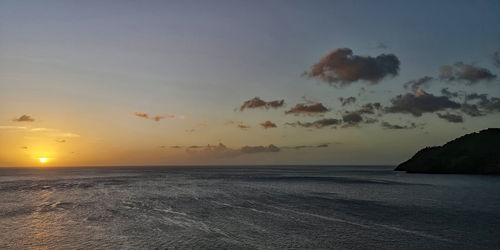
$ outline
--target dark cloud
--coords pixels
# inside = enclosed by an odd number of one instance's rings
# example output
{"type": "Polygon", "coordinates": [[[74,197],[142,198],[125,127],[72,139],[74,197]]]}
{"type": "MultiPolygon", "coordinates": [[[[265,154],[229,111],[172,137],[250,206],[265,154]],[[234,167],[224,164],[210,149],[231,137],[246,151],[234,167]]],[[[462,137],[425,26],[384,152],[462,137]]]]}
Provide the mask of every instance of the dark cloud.
{"type": "Polygon", "coordinates": [[[500,98],[494,97],[481,101],[478,103],[480,107],[481,108],[489,112],[500,112],[500,98]]]}
{"type": "Polygon", "coordinates": [[[430,113],[447,109],[458,109],[462,106],[460,104],[454,101],[450,100],[450,98],[446,96],[435,96],[431,94],[427,93],[420,89],[414,94],[408,93],[404,95],[399,95],[391,100],[392,105],[383,109],[389,113],[406,113],[411,114],[416,117],[420,116],[424,113],[430,113]]]}
{"type": "Polygon", "coordinates": [[[288,147],[281,147],[281,149],[287,149],[298,150],[312,148],[326,148],[330,146],[328,145],[332,143],[321,143],[323,144],[315,145],[300,145],[288,147]]]}
{"type": "Polygon", "coordinates": [[[287,125],[294,126],[299,126],[308,128],[313,127],[318,128],[322,128],[330,126],[338,125],[342,123],[342,120],[338,119],[330,118],[324,118],[326,119],[322,119],[311,122],[303,122],[287,123],[287,125]]]}
{"type": "Polygon", "coordinates": [[[449,98],[457,98],[462,96],[466,94],[465,93],[459,92],[453,92],[448,90],[448,88],[443,88],[442,90],[441,88],[441,93],[445,96],[449,98]]]}
{"type": "Polygon", "coordinates": [[[258,97],[254,97],[254,98],[244,102],[242,106],[240,107],[240,111],[242,111],[245,109],[266,108],[264,109],[277,108],[282,107],[284,104],[284,100],[277,100],[268,102],[264,101],[258,97]]]}
{"type": "Polygon", "coordinates": [[[469,115],[473,116],[477,116],[484,115],[485,112],[493,113],[496,112],[500,112],[500,98],[494,97],[489,98],[487,94],[469,93],[471,94],[465,94],[464,97],[465,102],[462,108],[467,110],[469,115]]]}
{"type": "Polygon", "coordinates": [[[472,101],[479,100],[480,103],[484,103],[489,101],[488,99],[488,95],[486,94],[471,93],[469,94],[465,94],[465,101],[472,101]]]}
{"type": "Polygon", "coordinates": [[[136,112],[132,113],[137,117],[148,119],[149,119],[149,114],[145,113],[136,112]]]}
{"type": "Polygon", "coordinates": [[[466,114],[472,117],[484,116],[485,114],[481,111],[479,109],[477,105],[475,104],[470,104],[464,103],[463,105],[462,103],[461,111],[466,114]]]}
{"type": "Polygon", "coordinates": [[[448,112],[446,113],[440,114],[442,113],[437,113],[437,116],[440,118],[452,123],[463,123],[464,120],[462,116],[457,114],[452,114],[448,112]]]}
{"type": "Polygon", "coordinates": [[[470,93],[462,92],[464,91],[454,92],[450,91],[446,88],[441,90],[444,95],[450,98],[456,98],[464,101],[462,102],[461,110],[463,113],[473,117],[482,116],[486,115],[488,113],[500,112],[500,98],[494,97],[488,97],[488,94],[470,93]]]}
{"type": "Polygon", "coordinates": [[[427,87],[429,82],[433,81],[433,77],[428,76],[424,76],[416,80],[412,80],[405,83],[404,86],[405,89],[410,89],[415,92],[416,91],[420,88],[427,87]]]}
{"type": "Polygon", "coordinates": [[[439,76],[441,80],[450,81],[464,81],[469,84],[473,84],[477,83],[481,81],[489,81],[495,79],[497,76],[491,73],[488,69],[475,66],[469,64],[465,64],[462,62],[456,62],[453,66],[446,65],[441,67],[440,70],[440,76],[439,76]]]}
{"type": "Polygon", "coordinates": [[[306,104],[296,104],[296,106],[287,111],[285,111],[285,114],[294,114],[299,115],[297,114],[309,115],[320,114],[328,112],[328,109],[321,103],[310,103],[306,104]]]}
{"type": "Polygon", "coordinates": [[[24,147],[20,147],[25,150],[29,148],[26,146],[22,146],[24,147]]]}
{"type": "Polygon", "coordinates": [[[375,84],[387,76],[394,76],[398,75],[400,62],[398,58],[392,54],[382,54],[376,57],[353,55],[353,51],[348,48],[338,48],[330,52],[313,65],[309,71],[304,72],[304,75],[310,78],[316,78],[328,83],[333,86],[341,86],[348,85],[359,80],[364,80],[375,84]]]}
{"type": "Polygon", "coordinates": [[[361,109],[355,111],[361,114],[374,114],[375,112],[376,111],[381,109],[381,104],[377,102],[373,103],[367,103],[362,105],[361,109]]]}
{"type": "Polygon", "coordinates": [[[385,129],[393,129],[397,130],[402,129],[415,129],[417,127],[415,123],[411,123],[410,125],[402,125],[392,124],[384,121],[384,122],[381,123],[381,126],[385,129]]]}
{"type": "Polygon", "coordinates": [[[18,122],[34,122],[35,120],[34,118],[28,115],[23,115],[18,118],[15,118],[11,121],[18,122]]]}
{"type": "Polygon", "coordinates": [[[171,114],[163,116],[158,115],[152,116],[149,114],[148,113],[134,112],[133,115],[139,118],[149,119],[157,122],[163,119],[168,118],[173,118],[176,116],[173,114],[171,114]]]}
{"type": "Polygon", "coordinates": [[[343,126],[353,126],[358,124],[363,121],[363,118],[359,112],[355,111],[353,112],[347,112],[342,116],[343,122],[346,124],[343,126]]]}
{"type": "Polygon", "coordinates": [[[226,157],[232,157],[237,156],[243,154],[250,154],[270,152],[274,153],[275,152],[280,152],[280,148],[272,144],[268,146],[245,146],[239,149],[230,148],[223,144],[224,143],[220,143],[216,145],[209,144],[205,146],[201,146],[195,145],[185,147],[176,145],[169,148],[178,149],[185,149],[187,153],[200,154],[205,154],[205,156],[226,157]]]}
{"type": "Polygon", "coordinates": [[[262,123],[259,124],[265,129],[272,128],[276,128],[277,126],[276,124],[268,120],[262,123]]]}
{"type": "Polygon", "coordinates": [[[280,152],[280,148],[272,144],[268,145],[270,146],[245,146],[240,149],[241,152],[247,154],[259,153],[268,152],[280,152]]]}
{"type": "Polygon", "coordinates": [[[367,118],[364,118],[364,123],[369,124],[377,123],[378,121],[378,119],[369,117],[365,117],[367,118]]]}
{"type": "Polygon", "coordinates": [[[356,101],[356,97],[351,97],[353,96],[346,98],[340,97],[339,99],[342,105],[342,106],[351,105],[349,104],[354,104],[356,101]]]}

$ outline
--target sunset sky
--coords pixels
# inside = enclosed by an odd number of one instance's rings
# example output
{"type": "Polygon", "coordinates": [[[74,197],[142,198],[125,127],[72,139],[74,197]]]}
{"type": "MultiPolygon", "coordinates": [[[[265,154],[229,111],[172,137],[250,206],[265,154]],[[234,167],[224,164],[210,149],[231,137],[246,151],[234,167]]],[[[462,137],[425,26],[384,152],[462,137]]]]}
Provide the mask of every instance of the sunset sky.
{"type": "Polygon", "coordinates": [[[423,147],[442,144],[464,134],[500,125],[500,1],[105,1],[5,1],[0,1],[0,166],[170,165],[221,164],[398,164],[423,147]],[[41,163],[39,158],[47,158],[47,162],[41,163]]]}

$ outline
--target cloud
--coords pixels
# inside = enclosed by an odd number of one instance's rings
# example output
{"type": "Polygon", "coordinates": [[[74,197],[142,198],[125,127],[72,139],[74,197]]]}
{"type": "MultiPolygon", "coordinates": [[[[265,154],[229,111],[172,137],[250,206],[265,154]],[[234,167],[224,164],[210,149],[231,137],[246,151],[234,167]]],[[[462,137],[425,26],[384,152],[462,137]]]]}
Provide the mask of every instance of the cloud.
{"type": "Polygon", "coordinates": [[[56,142],[60,143],[64,143],[67,141],[63,139],[58,139],[54,141],[56,141],[56,142]]]}
{"type": "Polygon", "coordinates": [[[281,149],[286,149],[297,150],[313,148],[326,148],[330,146],[328,145],[332,143],[321,143],[323,144],[313,145],[299,145],[295,146],[281,147],[281,149]]]}
{"type": "Polygon", "coordinates": [[[485,114],[481,111],[479,109],[477,105],[475,104],[470,104],[464,103],[463,105],[462,103],[461,111],[466,114],[472,117],[484,116],[485,114]]]}
{"type": "Polygon", "coordinates": [[[245,130],[250,128],[250,126],[242,124],[237,124],[237,127],[241,129],[245,130]]]}
{"type": "Polygon", "coordinates": [[[300,121],[293,123],[287,123],[287,125],[294,126],[292,127],[299,126],[307,128],[313,127],[318,128],[322,128],[330,126],[338,125],[342,123],[342,120],[338,119],[330,118],[324,118],[326,119],[322,119],[311,122],[300,122],[300,121]]]}
{"type": "Polygon", "coordinates": [[[344,127],[353,126],[357,125],[358,124],[363,121],[363,119],[359,112],[355,111],[351,112],[346,112],[342,117],[344,123],[345,123],[344,127]]]}
{"type": "Polygon", "coordinates": [[[150,114],[146,113],[137,112],[133,112],[133,115],[139,118],[149,119],[157,122],[163,119],[169,118],[173,118],[176,116],[172,113],[171,113],[168,115],[162,116],[158,115],[152,116],[150,114]]]}
{"type": "Polygon", "coordinates": [[[471,93],[467,93],[463,91],[455,92],[449,91],[446,87],[440,91],[445,95],[450,98],[454,98],[459,99],[464,101],[461,105],[461,111],[466,114],[472,117],[483,116],[487,114],[487,113],[491,113],[500,112],[500,98],[496,97],[488,97],[488,94],[471,93]]]}
{"type": "Polygon", "coordinates": [[[258,97],[253,97],[255,98],[245,101],[243,104],[240,108],[240,111],[243,111],[245,109],[266,108],[265,109],[275,108],[279,108],[283,106],[284,104],[284,100],[277,100],[268,102],[264,101],[258,97]]]}
{"type": "Polygon", "coordinates": [[[21,126],[0,126],[0,129],[10,129],[8,130],[13,129],[19,129],[23,130],[28,128],[27,127],[21,126]]]}
{"type": "Polygon", "coordinates": [[[437,113],[437,116],[440,118],[452,123],[463,123],[464,120],[462,116],[457,114],[452,114],[448,112],[446,113],[440,114],[442,113],[437,113]]]}
{"type": "Polygon", "coordinates": [[[221,143],[215,145],[211,145],[209,144],[205,146],[200,146],[194,145],[185,147],[176,145],[177,146],[170,146],[170,148],[177,149],[182,149],[182,148],[186,149],[186,152],[193,154],[197,154],[201,156],[210,157],[234,157],[240,155],[246,154],[269,153],[273,153],[280,152],[280,148],[272,144],[265,146],[245,146],[238,149],[231,148],[221,143]]]}
{"type": "Polygon", "coordinates": [[[367,118],[364,118],[364,123],[369,124],[377,123],[378,121],[378,119],[369,117],[365,117],[367,118]]]}
{"type": "Polygon", "coordinates": [[[250,154],[268,152],[280,152],[280,148],[272,144],[268,145],[270,146],[245,146],[240,149],[241,152],[245,154],[250,154]]]}
{"type": "Polygon", "coordinates": [[[462,62],[456,62],[453,66],[446,65],[441,67],[440,72],[439,79],[447,81],[464,81],[469,84],[473,84],[477,83],[481,81],[489,81],[495,79],[497,76],[491,73],[488,69],[475,66],[469,64],[465,64],[462,62]]]}
{"type": "Polygon", "coordinates": [[[29,149],[28,148],[27,146],[22,146],[21,148],[25,150],[29,149]]]}
{"type": "Polygon", "coordinates": [[[404,88],[406,89],[410,88],[411,90],[415,92],[416,91],[420,88],[425,87],[427,87],[429,82],[433,80],[433,77],[428,76],[424,76],[416,80],[412,80],[407,82],[404,84],[404,88]]]}
{"type": "Polygon", "coordinates": [[[57,134],[57,136],[64,137],[80,137],[80,135],[73,133],[59,133],[61,134],[57,134]]]}
{"type": "Polygon", "coordinates": [[[228,121],[224,124],[227,125],[234,126],[241,129],[245,130],[250,128],[251,127],[242,123],[244,122],[238,121],[228,121]]]}
{"type": "Polygon", "coordinates": [[[462,105],[462,112],[463,112],[471,116],[480,116],[485,115],[486,112],[491,113],[500,112],[500,98],[494,97],[489,98],[487,94],[470,93],[468,94],[464,93],[460,96],[464,98],[464,102],[462,105]]]}
{"type": "Polygon", "coordinates": [[[276,128],[277,126],[276,124],[268,120],[262,123],[259,124],[265,129],[272,128],[276,128]]]}
{"type": "Polygon", "coordinates": [[[449,97],[445,96],[435,96],[424,91],[420,89],[414,94],[410,93],[403,95],[397,96],[391,100],[392,105],[383,109],[389,113],[406,113],[411,114],[416,117],[420,116],[424,113],[430,113],[447,109],[458,109],[462,106],[458,103],[449,99],[449,97]]]}
{"type": "Polygon", "coordinates": [[[204,123],[197,123],[197,126],[200,127],[208,127],[208,124],[204,123]]]}
{"type": "Polygon", "coordinates": [[[299,115],[297,114],[309,115],[320,114],[325,113],[329,111],[322,103],[310,103],[306,104],[296,104],[296,106],[287,111],[285,111],[285,114],[292,114],[299,115]]]}
{"type": "Polygon", "coordinates": [[[362,80],[367,81],[373,84],[377,83],[385,77],[398,75],[400,62],[398,58],[392,54],[382,54],[376,57],[353,55],[353,51],[348,48],[339,48],[331,51],[311,67],[310,71],[306,71],[303,75],[311,78],[315,78],[328,83],[333,86],[343,86],[348,85],[356,81],[362,80]]]}
{"type": "Polygon", "coordinates": [[[351,97],[353,96],[346,98],[340,97],[339,100],[341,102],[342,106],[351,105],[349,104],[354,104],[356,101],[357,100],[356,97],[351,97]]]}
{"type": "Polygon", "coordinates": [[[480,94],[472,93],[474,94],[469,94],[465,96],[465,100],[468,101],[477,101],[475,105],[481,110],[487,112],[500,112],[500,98],[494,97],[488,98],[488,94],[480,94]]]}
{"type": "Polygon", "coordinates": [[[32,128],[31,131],[36,132],[54,132],[58,131],[57,129],[45,128],[32,128]]]}
{"type": "Polygon", "coordinates": [[[448,90],[448,88],[443,88],[442,90],[441,88],[441,93],[445,96],[449,98],[457,98],[462,96],[466,94],[465,93],[459,92],[453,92],[448,90]]]}
{"type": "Polygon", "coordinates": [[[18,122],[34,122],[35,120],[34,118],[28,115],[23,115],[18,118],[15,118],[11,121],[18,122]]]}
{"type": "Polygon", "coordinates": [[[382,107],[380,103],[378,102],[374,102],[376,103],[367,103],[362,105],[361,109],[355,111],[361,114],[374,114],[375,112],[376,111],[381,109],[382,107]]]}
{"type": "Polygon", "coordinates": [[[136,112],[132,113],[137,117],[148,119],[149,119],[149,114],[145,113],[136,112]]]}
{"type": "Polygon", "coordinates": [[[382,128],[387,129],[393,129],[397,130],[404,129],[415,129],[417,127],[415,123],[411,123],[408,127],[408,125],[403,125],[391,124],[385,121],[381,123],[382,128]]]}

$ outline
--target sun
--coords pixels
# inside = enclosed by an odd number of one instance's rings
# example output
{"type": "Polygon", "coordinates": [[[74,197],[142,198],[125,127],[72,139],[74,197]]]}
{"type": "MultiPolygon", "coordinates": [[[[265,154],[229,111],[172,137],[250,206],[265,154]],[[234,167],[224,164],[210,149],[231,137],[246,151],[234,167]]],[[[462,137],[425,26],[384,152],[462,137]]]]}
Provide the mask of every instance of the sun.
{"type": "Polygon", "coordinates": [[[47,160],[47,158],[39,158],[39,159],[41,163],[45,163],[47,160]]]}

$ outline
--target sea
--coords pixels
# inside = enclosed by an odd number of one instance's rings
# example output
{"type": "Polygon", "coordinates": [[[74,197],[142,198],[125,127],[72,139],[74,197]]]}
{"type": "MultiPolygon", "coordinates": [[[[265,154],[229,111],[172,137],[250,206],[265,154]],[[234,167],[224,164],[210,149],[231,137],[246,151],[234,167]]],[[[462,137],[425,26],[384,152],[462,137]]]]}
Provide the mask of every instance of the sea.
{"type": "Polygon", "coordinates": [[[500,176],[473,175],[411,174],[393,171],[393,166],[185,166],[181,167],[98,167],[46,168],[0,168],[0,249],[500,249],[500,176]]]}

